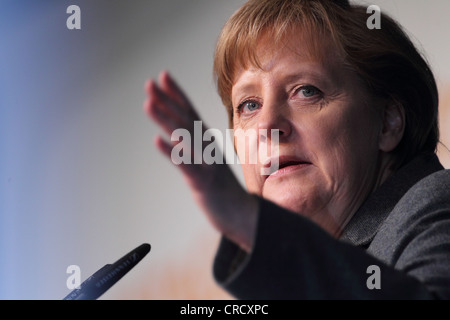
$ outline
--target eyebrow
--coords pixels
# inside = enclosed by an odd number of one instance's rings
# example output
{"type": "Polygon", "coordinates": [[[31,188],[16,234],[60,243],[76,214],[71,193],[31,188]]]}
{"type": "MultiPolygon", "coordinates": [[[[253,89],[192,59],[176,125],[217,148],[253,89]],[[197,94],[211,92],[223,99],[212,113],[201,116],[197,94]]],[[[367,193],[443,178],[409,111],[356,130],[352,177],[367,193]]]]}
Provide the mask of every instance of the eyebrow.
{"type": "MultiPolygon", "coordinates": [[[[302,71],[300,72],[290,73],[284,76],[281,80],[282,83],[290,83],[298,81],[305,78],[313,79],[318,82],[319,80],[323,81],[324,76],[318,72],[312,71],[302,71]]],[[[240,93],[244,93],[250,91],[256,90],[260,85],[254,81],[249,81],[240,85],[238,84],[233,85],[232,89],[232,93],[237,90],[237,95],[240,96],[239,92],[240,93]]],[[[233,107],[234,106],[233,99],[232,100],[233,107]]]]}

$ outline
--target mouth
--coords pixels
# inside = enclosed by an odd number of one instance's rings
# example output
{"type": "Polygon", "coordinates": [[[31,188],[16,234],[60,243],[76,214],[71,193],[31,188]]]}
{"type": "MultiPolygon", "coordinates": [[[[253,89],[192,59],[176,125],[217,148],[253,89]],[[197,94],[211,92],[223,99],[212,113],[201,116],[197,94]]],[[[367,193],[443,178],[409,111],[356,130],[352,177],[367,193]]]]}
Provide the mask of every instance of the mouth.
{"type": "Polygon", "coordinates": [[[279,158],[269,162],[265,167],[270,169],[269,174],[264,178],[269,179],[284,176],[298,170],[300,170],[310,166],[312,163],[306,160],[294,157],[281,156],[279,158]],[[278,159],[278,167],[276,164],[278,159]]]}

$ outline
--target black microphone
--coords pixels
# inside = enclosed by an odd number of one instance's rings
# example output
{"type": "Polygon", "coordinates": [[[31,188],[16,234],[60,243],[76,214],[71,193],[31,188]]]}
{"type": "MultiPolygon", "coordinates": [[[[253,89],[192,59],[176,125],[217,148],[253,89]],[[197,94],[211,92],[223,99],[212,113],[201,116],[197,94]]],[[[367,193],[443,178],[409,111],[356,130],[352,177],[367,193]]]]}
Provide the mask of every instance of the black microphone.
{"type": "Polygon", "coordinates": [[[63,300],[94,300],[98,298],[103,294],[117,282],[127,273],[140,261],[147,255],[151,248],[150,244],[144,243],[124,256],[113,264],[107,264],[96,272],[81,284],[79,289],[74,290],[66,296],[63,300]]]}

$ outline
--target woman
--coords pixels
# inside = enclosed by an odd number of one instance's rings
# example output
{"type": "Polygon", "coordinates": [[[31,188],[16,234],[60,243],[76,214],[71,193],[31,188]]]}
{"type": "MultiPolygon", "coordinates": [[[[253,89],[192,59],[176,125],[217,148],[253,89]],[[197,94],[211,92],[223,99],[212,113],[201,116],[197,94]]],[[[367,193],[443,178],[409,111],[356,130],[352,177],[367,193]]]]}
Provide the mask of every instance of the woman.
{"type": "MultiPolygon", "coordinates": [[[[268,160],[278,161],[279,170],[263,176],[260,170],[269,163],[241,161],[247,190],[242,188],[226,165],[179,165],[198,203],[213,225],[224,235],[215,260],[214,273],[218,282],[235,297],[247,299],[295,299],[450,298],[450,172],[444,171],[435,154],[438,138],[438,95],[434,78],[427,64],[398,25],[386,15],[381,16],[381,30],[368,30],[366,7],[351,5],[346,1],[318,0],[251,0],[232,16],[223,29],[216,48],[214,69],[219,93],[228,112],[230,128],[246,130],[277,130],[279,153],[268,160]]],[[[193,132],[193,122],[200,119],[186,97],[168,74],[163,71],[157,85],[153,80],[147,83],[148,99],[145,104],[146,112],[170,135],[175,129],[184,128],[193,132]]],[[[173,144],[158,137],[155,142],[160,151],[170,157],[173,144]]],[[[267,146],[273,136],[256,135],[249,145],[267,146]]],[[[238,140],[235,147],[241,160],[246,159],[244,142],[238,140]]]]}

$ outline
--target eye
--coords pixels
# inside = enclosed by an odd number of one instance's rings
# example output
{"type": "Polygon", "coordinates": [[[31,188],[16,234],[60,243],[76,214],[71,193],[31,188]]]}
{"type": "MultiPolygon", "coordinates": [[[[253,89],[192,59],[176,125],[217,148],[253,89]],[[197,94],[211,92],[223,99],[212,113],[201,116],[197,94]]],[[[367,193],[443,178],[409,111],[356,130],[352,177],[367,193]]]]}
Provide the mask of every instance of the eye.
{"type": "Polygon", "coordinates": [[[253,112],[261,107],[260,103],[257,102],[252,100],[247,100],[243,102],[237,107],[238,112],[241,113],[249,113],[253,112]]]}
{"type": "Polygon", "coordinates": [[[301,93],[305,98],[309,98],[314,96],[318,94],[320,94],[320,90],[313,86],[309,85],[308,86],[304,86],[300,87],[298,91],[297,92],[301,93]]]}

